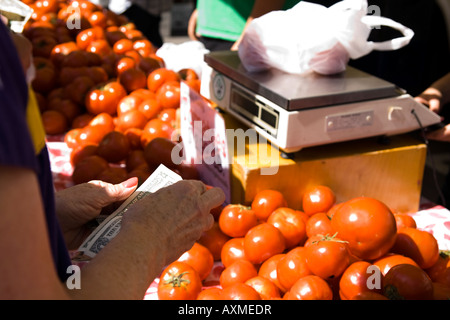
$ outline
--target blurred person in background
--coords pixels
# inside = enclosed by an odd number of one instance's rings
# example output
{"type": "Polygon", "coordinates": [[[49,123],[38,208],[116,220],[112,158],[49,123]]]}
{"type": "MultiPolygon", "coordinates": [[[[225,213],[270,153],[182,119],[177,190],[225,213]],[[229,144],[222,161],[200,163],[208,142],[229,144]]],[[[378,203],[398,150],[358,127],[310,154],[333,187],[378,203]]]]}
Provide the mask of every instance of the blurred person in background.
{"type": "Polygon", "coordinates": [[[190,39],[202,42],[208,50],[212,51],[221,50],[237,50],[246,27],[253,19],[275,10],[285,10],[290,8],[301,1],[297,0],[251,0],[247,1],[235,0],[197,0],[196,8],[191,15],[188,26],[188,34],[190,39]]]}

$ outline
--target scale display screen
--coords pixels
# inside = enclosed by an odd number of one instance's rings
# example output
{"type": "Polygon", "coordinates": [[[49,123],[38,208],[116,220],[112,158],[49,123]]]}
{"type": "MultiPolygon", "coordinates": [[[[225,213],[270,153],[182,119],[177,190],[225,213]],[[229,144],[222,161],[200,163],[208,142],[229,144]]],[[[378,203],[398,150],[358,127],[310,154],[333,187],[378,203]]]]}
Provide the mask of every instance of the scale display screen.
{"type": "Polygon", "coordinates": [[[242,89],[233,84],[231,91],[231,109],[237,112],[250,121],[256,123],[262,127],[273,136],[276,137],[278,128],[279,112],[275,110],[265,103],[253,95],[253,96],[242,89]]]}

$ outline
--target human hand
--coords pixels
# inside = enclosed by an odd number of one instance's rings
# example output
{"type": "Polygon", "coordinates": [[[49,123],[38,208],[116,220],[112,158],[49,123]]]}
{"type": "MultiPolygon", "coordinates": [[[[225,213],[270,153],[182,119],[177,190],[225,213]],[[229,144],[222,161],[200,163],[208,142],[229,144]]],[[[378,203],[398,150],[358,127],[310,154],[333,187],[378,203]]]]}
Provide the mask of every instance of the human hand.
{"type": "Polygon", "coordinates": [[[77,185],[60,191],[55,194],[56,211],[68,248],[73,249],[77,248],[91,231],[86,224],[97,217],[103,209],[115,203],[126,199],[136,190],[138,182],[137,178],[131,178],[119,184],[112,184],[97,180],[77,185]]]}
{"type": "Polygon", "coordinates": [[[447,142],[450,142],[450,124],[442,128],[435,131],[434,131],[427,133],[426,137],[431,140],[435,140],[447,142]]]}
{"type": "Polygon", "coordinates": [[[430,87],[420,94],[419,96],[415,97],[416,101],[425,105],[429,107],[433,112],[438,113],[441,111],[441,103],[442,95],[441,91],[433,87],[430,87]]]}
{"type": "Polygon", "coordinates": [[[136,237],[138,243],[147,243],[155,248],[159,255],[162,262],[166,265],[180,257],[185,251],[189,250],[200,237],[203,232],[211,228],[214,222],[214,218],[210,213],[211,209],[223,203],[226,197],[220,188],[207,188],[202,182],[195,180],[183,180],[142,198],[137,204],[130,207],[123,217],[121,229],[121,233],[136,237]]]}

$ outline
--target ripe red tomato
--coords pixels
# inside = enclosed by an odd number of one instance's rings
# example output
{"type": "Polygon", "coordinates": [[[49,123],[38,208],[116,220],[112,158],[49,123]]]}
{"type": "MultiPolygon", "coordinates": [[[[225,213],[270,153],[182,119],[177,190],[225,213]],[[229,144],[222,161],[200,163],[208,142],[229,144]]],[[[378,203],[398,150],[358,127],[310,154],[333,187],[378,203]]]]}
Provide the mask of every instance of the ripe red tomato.
{"type": "Polygon", "coordinates": [[[221,252],[221,261],[225,268],[229,266],[234,262],[241,259],[246,259],[245,257],[244,244],[244,239],[245,238],[242,237],[238,238],[232,238],[227,241],[223,246],[221,252]]]}
{"type": "Polygon", "coordinates": [[[342,300],[349,300],[353,299],[357,295],[366,292],[375,292],[381,295],[382,274],[379,280],[379,288],[373,287],[368,288],[368,283],[376,285],[372,283],[370,277],[374,274],[369,269],[372,265],[366,261],[357,261],[352,264],[345,270],[340,279],[339,284],[339,293],[342,300]]]}
{"type": "Polygon", "coordinates": [[[197,299],[198,300],[221,300],[221,297],[222,289],[217,287],[209,287],[204,289],[198,294],[197,299]]]}
{"type": "Polygon", "coordinates": [[[202,289],[202,284],[197,271],[186,263],[185,262],[175,261],[165,268],[160,277],[160,281],[158,285],[158,298],[161,300],[195,300],[202,289]]]}
{"type": "Polygon", "coordinates": [[[258,271],[258,275],[270,280],[271,281],[275,284],[280,291],[281,292],[286,292],[286,288],[279,282],[277,270],[278,270],[278,265],[281,260],[287,255],[283,253],[279,253],[281,254],[276,254],[272,256],[263,262],[260,267],[258,271]]]}
{"type": "Polygon", "coordinates": [[[133,91],[138,89],[142,89],[146,87],[146,77],[145,73],[141,70],[137,68],[129,68],[124,70],[119,73],[119,81],[126,90],[129,93],[133,91]]]}
{"type": "Polygon", "coordinates": [[[126,70],[136,68],[137,66],[137,64],[134,58],[128,56],[124,56],[120,58],[115,65],[115,72],[119,75],[126,70]]]}
{"type": "Polygon", "coordinates": [[[156,97],[160,104],[163,109],[175,109],[180,107],[180,83],[177,81],[171,81],[167,82],[160,86],[156,93],[156,97]]]}
{"type": "Polygon", "coordinates": [[[158,68],[150,73],[147,78],[147,86],[150,91],[155,92],[165,83],[169,81],[179,81],[179,75],[175,72],[172,70],[165,68],[158,68]]]}
{"type": "Polygon", "coordinates": [[[144,149],[148,143],[157,138],[164,138],[170,140],[174,129],[171,125],[164,122],[157,118],[155,118],[148,121],[143,130],[141,137],[141,144],[144,149]]]}
{"type": "Polygon", "coordinates": [[[116,131],[111,131],[105,135],[98,145],[97,154],[106,160],[111,163],[117,163],[125,159],[128,155],[130,151],[130,147],[128,139],[123,133],[116,131]]]}
{"type": "Polygon", "coordinates": [[[366,291],[359,293],[356,295],[351,299],[349,300],[389,300],[388,298],[383,295],[382,294],[371,291],[366,291]]]}
{"type": "Polygon", "coordinates": [[[123,113],[117,117],[117,124],[116,129],[119,131],[124,132],[129,129],[133,128],[142,129],[144,128],[148,121],[144,114],[143,114],[138,110],[131,110],[124,113],[123,113]]]}
{"type": "Polygon", "coordinates": [[[114,43],[113,47],[113,51],[117,54],[123,54],[128,51],[133,49],[133,42],[130,40],[126,38],[122,38],[124,39],[120,39],[114,43]]]}
{"type": "Polygon", "coordinates": [[[54,66],[52,62],[48,59],[41,57],[34,57],[33,61],[35,68],[35,76],[32,82],[32,86],[35,91],[45,94],[51,91],[55,88],[56,82],[56,71],[54,66]]]}
{"type": "Polygon", "coordinates": [[[330,218],[326,213],[320,212],[315,214],[314,214],[307,220],[306,227],[306,233],[307,237],[311,237],[315,235],[322,234],[320,235],[334,234],[335,232],[332,227],[330,218]]]}
{"type": "Polygon", "coordinates": [[[89,156],[96,155],[97,151],[97,145],[84,145],[86,146],[80,145],[82,146],[75,146],[72,150],[70,154],[70,162],[74,168],[82,159],[83,159],[89,156]]]}
{"type": "Polygon", "coordinates": [[[359,258],[365,260],[374,260],[386,254],[391,248],[394,245],[397,233],[395,218],[391,211],[385,204],[378,200],[368,197],[358,197],[345,202],[335,213],[331,221],[334,229],[342,240],[348,241],[348,245],[352,253],[359,258]]]}
{"type": "Polygon", "coordinates": [[[223,270],[220,276],[220,284],[223,289],[235,283],[243,283],[249,279],[258,275],[257,271],[254,265],[247,260],[239,259],[241,260],[237,260],[223,270]]]}
{"type": "Polygon", "coordinates": [[[334,236],[325,236],[317,235],[310,239],[315,239],[310,242],[308,246],[305,246],[306,252],[306,262],[309,269],[314,274],[324,279],[335,278],[339,277],[343,273],[350,263],[350,256],[347,243],[334,236]]]}
{"type": "Polygon", "coordinates": [[[258,224],[258,221],[254,213],[250,207],[246,207],[242,205],[234,204],[230,204],[224,207],[219,217],[219,225],[223,233],[224,233],[231,237],[243,237],[250,229],[258,224]]]}
{"type": "Polygon", "coordinates": [[[98,27],[93,27],[81,31],[77,34],[76,39],[76,43],[79,48],[83,50],[85,50],[93,40],[99,40],[105,37],[104,31],[102,28],[98,27]]]}
{"type": "Polygon", "coordinates": [[[159,113],[162,109],[162,108],[159,102],[156,98],[152,98],[144,100],[138,105],[138,110],[144,114],[148,120],[155,118],[159,113]]]}
{"type": "Polygon", "coordinates": [[[285,249],[285,240],[281,232],[274,226],[268,223],[261,223],[248,231],[244,238],[244,245],[245,255],[249,261],[255,264],[261,263],[276,254],[282,253],[285,249]]]}
{"type": "Polygon", "coordinates": [[[336,198],[335,194],[333,190],[327,186],[322,185],[318,185],[307,188],[304,193],[302,199],[302,203],[303,211],[310,216],[316,213],[321,212],[326,212],[336,203],[336,198]]]}
{"type": "Polygon", "coordinates": [[[219,261],[221,257],[221,252],[224,245],[230,238],[230,237],[224,234],[220,229],[218,222],[214,222],[213,227],[210,229],[204,232],[198,241],[199,243],[208,248],[213,255],[215,261],[219,261]]]}
{"type": "Polygon", "coordinates": [[[254,277],[249,279],[244,283],[252,287],[257,292],[258,292],[261,297],[262,300],[268,300],[280,298],[280,291],[276,285],[273,282],[266,278],[261,276],[256,276],[254,277]]]}
{"type": "Polygon", "coordinates": [[[416,222],[415,221],[413,217],[407,214],[402,214],[396,213],[398,214],[394,214],[395,220],[396,220],[397,228],[398,229],[405,227],[417,228],[416,222]]]}
{"type": "Polygon", "coordinates": [[[95,115],[100,113],[105,112],[111,115],[115,115],[117,110],[117,106],[120,100],[127,95],[125,88],[119,83],[115,81],[110,81],[103,86],[99,86],[95,88],[88,93],[86,97],[86,107],[89,112],[95,115]]]}
{"type": "Polygon", "coordinates": [[[287,207],[287,202],[284,197],[282,193],[276,190],[266,189],[268,190],[263,190],[258,192],[255,196],[253,200],[251,205],[253,210],[260,221],[266,221],[267,219],[274,210],[280,207],[287,207]]]}
{"type": "Polygon", "coordinates": [[[222,290],[221,299],[226,300],[261,300],[260,296],[256,290],[250,286],[244,283],[235,283],[222,290]]]}
{"type": "Polygon", "coordinates": [[[391,268],[385,276],[383,283],[383,294],[391,300],[428,300],[433,299],[433,287],[431,279],[428,276],[425,271],[418,267],[408,264],[400,264],[391,268]]]}
{"type": "Polygon", "coordinates": [[[277,268],[277,275],[280,285],[288,290],[289,290],[298,279],[307,275],[311,275],[312,273],[309,269],[306,262],[306,249],[303,247],[295,247],[288,252],[278,263],[277,268]]]}
{"type": "Polygon", "coordinates": [[[332,291],[327,282],[323,279],[317,276],[313,275],[308,275],[297,280],[290,290],[287,298],[290,300],[333,300],[333,295],[332,291]]]}
{"type": "Polygon", "coordinates": [[[430,267],[435,264],[439,257],[439,249],[437,241],[431,233],[414,228],[400,228],[397,233],[397,237],[394,245],[390,251],[407,256],[413,259],[421,268],[425,269],[430,267]]]}
{"type": "Polygon", "coordinates": [[[282,234],[285,240],[286,248],[289,249],[295,246],[303,244],[306,239],[306,227],[302,217],[297,210],[285,207],[279,207],[271,214],[267,220],[267,223],[271,224],[277,228],[282,234]]]}
{"type": "Polygon", "coordinates": [[[133,49],[137,51],[142,57],[148,57],[156,52],[156,49],[155,49],[150,41],[146,39],[138,39],[134,41],[133,42],[133,46],[132,44],[133,49]]]}
{"type": "Polygon", "coordinates": [[[385,274],[394,266],[400,264],[410,264],[418,267],[417,263],[415,261],[408,257],[399,254],[389,253],[385,255],[374,261],[373,264],[378,267],[383,275],[387,275],[385,274]]]}
{"type": "Polygon", "coordinates": [[[56,135],[64,133],[68,130],[68,119],[64,115],[64,114],[59,111],[55,110],[45,110],[41,115],[42,121],[46,135],[56,135]]]}
{"type": "Polygon", "coordinates": [[[210,273],[213,267],[214,263],[214,259],[212,253],[204,246],[196,242],[193,247],[181,255],[178,261],[184,262],[188,264],[197,271],[201,280],[205,280],[210,273]]]}
{"type": "Polygon", "coordinates": [[[432,280],[432,281],[441,283],[450,286],[450,259],[449,255],[442,251],[439,255],[438,259],[435,263],[434,265],[429,268],[426,269],[427,274],[429,275],[432,280]]]}
{"type": "Polygon", "coordinates": [[[100,40],[95,40],[91,41],[86,49],[87,52],[91,52],[96,54],[100,56],[100,57],[104,57],[112,53],[113,52],[111,47],[106,39],[98,39],[100,40]]]}
{"type": "Polygon", "coordinates": [[[160,137],[156,137],[149,142],[144,148],[144,155],[147,162],[150,167],[156,167],[162,164],[170,168],[176,168],[177,166],[172,160],[172,151],[176,144],[169,139],[160,137]]]}
{"type": "Polygon", "coordinates": [[[96,155],[93,155],[80,160],[74,168],[72,175],[72,179],[75,184],[79,184],[93,180],[95,180],[100,173],[104,170],[108,168],[109,166],[108,162],[104,159],[96,155]]]}
{"type": "Polygon", "coordinates": [[[164,63],[160,60],[156,58],[155,59],[155,55],[149,55],[151,56],[143,57],[141,58],[139,64],[139,68],[145,72],[147,76],[148,75],[153,71],[159,68],[164,67],[164,63]]]}
{"type": "Polygon", "coordinates": [[[106,113],[99,113],[99,114],[93,117],[89,122],[89,126],[99,126],[101,127],[107,132],[113,131],[115,126],[113,118],[110,114],[106,113]]]}

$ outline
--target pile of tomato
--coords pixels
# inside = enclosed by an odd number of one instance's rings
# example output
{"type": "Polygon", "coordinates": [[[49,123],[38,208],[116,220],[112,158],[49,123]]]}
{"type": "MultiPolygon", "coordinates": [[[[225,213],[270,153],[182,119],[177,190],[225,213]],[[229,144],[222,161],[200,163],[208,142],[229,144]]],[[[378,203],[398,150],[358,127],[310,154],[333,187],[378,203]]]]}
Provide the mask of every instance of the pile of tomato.
{"type": "Polygon", "coordinates": [[[303,195],[301,211],[289,208],[283,194],[275,190],[264,190],[257,193],[250,206],[231,204],[224,207],[215,208],[212,212],[216,219],[214,227],[203,234],[193,247],[165,269],[161,275],[158,288],[159,299],[171,299],[226,300],[230,299],[255,300],[285,299],[290,300],[446,300],[450,299],[450,262],[448,253],[439,250],[437,240],[429,233],[417,228],[415,221],[409,214],[392,213],[387,205],[376,199],[365,197],[358,197],[337,204],[335,194],[328,186],[318,185],[307,189],[303,195]],[[218,283],[211,283],[208,275],[218,263],[221,267],[218,283]]]}
{"type": "MultiPolygon", "coordinates": [[[[41,113],[44,128],[48,136],[64,135],[64,140],[72,150],[71,163],[74,169],[72,178],[75,184],[97,179],[114,183],[122,181],[128,177],[137,176],[143,182],[154,169],[154,162],[162,162],[154,159],[161,148],[172,147],[171,140],[177,141],[177,114],[180,102],[180,81],[184,81],[197,92],[201,82],[193,69],[185,69],[178,72],[165,68],[164,60],[156,55],[156,47],[126,18],[85,0],[62,1],[58,0],[25,0],[35,11],[24,29],[24,35],[31,41],[33,48],[33,61],[37,72],[32,84],[41,113]],[[154,138],[160,138],[151,147],[146,147],[154,138]]],[[[185,178],[196,177],[192,167],[176,166],[171,162],[167,163],[185,178]]]]}

